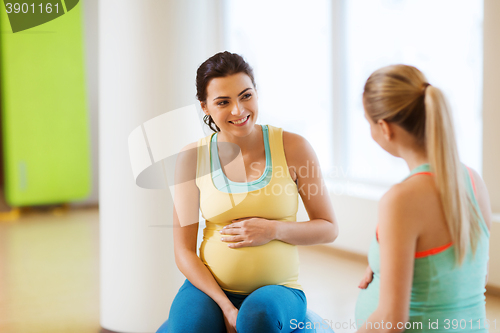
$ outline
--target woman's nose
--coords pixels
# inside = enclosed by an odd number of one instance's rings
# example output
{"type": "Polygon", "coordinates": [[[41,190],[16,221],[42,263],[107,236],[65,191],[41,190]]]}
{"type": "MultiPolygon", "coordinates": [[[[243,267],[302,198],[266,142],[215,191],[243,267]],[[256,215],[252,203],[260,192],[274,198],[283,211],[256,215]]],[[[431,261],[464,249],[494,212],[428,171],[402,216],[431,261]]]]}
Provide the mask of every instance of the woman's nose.
{"type": "Polygon", "coordinates": [[[232,111],[231,110],[232,115],[238,115],[242,114],[244,110],[242,106],[237,103],[235,103],[235,106],[232,111]]]}

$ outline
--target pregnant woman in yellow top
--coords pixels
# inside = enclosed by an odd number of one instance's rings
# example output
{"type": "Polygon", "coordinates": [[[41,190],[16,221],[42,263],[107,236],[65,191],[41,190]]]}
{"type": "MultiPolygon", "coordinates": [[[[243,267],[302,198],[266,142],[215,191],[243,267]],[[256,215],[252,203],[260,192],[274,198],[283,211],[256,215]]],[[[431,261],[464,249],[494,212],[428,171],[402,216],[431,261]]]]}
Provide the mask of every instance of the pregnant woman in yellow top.
{"type": "MultiPolygon", "coordinates": [[[[187,279],[172,303],[168,321],[158,332],[239,332],[292,332],[290,320],[303,321],[306,313],[306,298],[298,282],[299,260],[296,245],[307,245],[333,242],[337,236],[338,230],[330,199],[318,167],[318,160],[310,144],[301,136],[270,125],[257,125],[258,97],[251,67],[237,54],[222,52],[211,57],[198,68],[196,81],[198,98],[205,114],[204,120],[214,133],[185,148],[177,159],[174,207],[174,247],[177,266],[187,279]],[[207,223],[198,258],[196,251],[199,209],[207,223]],[[311,221],[296,223],[299,193],[311,221]]],[[[292,98],[294,91],[288,95],[277,98],[292,98]]],[[[286,110],[282,110],[283,118],[288,116],[286,110]]]]}

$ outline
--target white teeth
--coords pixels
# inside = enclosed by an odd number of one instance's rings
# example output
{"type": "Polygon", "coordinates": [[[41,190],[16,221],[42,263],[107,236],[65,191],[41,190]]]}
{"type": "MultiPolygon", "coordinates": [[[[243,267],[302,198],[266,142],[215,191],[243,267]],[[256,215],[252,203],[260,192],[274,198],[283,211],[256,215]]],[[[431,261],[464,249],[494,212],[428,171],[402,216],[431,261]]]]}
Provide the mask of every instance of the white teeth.
{"type": "Polygon", "coordinates": [[[248,116],[238,121],[232,121],[233,124],[240,124],[246,121],[248,117],[248,116]]]}

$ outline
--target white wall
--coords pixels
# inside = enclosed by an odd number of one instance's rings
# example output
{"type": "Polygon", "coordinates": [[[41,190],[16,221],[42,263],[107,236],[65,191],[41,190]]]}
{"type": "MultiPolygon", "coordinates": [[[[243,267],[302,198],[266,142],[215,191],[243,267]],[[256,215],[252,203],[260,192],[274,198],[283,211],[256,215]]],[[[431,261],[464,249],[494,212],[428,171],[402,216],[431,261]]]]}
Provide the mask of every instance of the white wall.
{"type": "MultiPolygon", "coordinates": [[[[213,11],[217,8],[218,0],[205,1],[191,0],[176,1],[138,0],[99,0],[99,116],[99,170],[101,178],[99,183],[100,247],[100,324],[105,329],[120,332],[155,332],[166,319],[173,300],[185,278],[175,266],[173,248],[173,201],[168,189],[157,190],[141,188],[136,185],[129,154],[129,139],[132,132],[147,121],[173,110],[196,103],[195,77],[197,68],[204,60],[218,51],[217,24],[220,20],[213,11]]],[[[176,131],[169,131],[173,139],[183,141],[182,134],[194,125],[190,122],[178,123],[176,131]]],[[[144,126],[145,143],[152,144],[146,137],[151,133],[144,126]]],[[[156,157],[150,161],[159,163],[156,157]]]]}
{"type": "Polygon", "coordinates": [[[500,67],[498,61],[500,58],[500,1],[494,0],[484,0],[484,65],[483,98],[483,176],[489,191],[491,202],[492,210],[495,215],[494,221],[498,223],[493,223],[490,238],[490,284],[496,287],[500,287],[500,218],[498,214],[500,210],[500,116],[499,108],[500,106],[500,67]]]}
{"type": "Polygon", "coordinates": [[[493,212],[500,213],[500,133],[499,129],[500,121],[500,68],[499,64],[500,54],[500,1],[494,0],[485,0],[484,5],[484,71],[483,100],[483,176],[489,190],[493,212]]]}

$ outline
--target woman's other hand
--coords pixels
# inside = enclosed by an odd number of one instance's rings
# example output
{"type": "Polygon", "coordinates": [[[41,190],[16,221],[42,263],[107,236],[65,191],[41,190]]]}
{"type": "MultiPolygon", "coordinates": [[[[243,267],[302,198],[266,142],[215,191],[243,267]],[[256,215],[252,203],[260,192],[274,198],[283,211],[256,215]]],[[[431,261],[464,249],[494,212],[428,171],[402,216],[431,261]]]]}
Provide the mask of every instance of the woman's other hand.
{"type": "Polygon", "coordinates": [[[373,278],[373,272],[370,267],[371,266],[367,266],[366,271],[365,269],[365,274],[363,278],[357,288],[366,289],[371,282],[373,278]]]}
{"type": "Polygon", "coordinates": [[[235,307],[230,308],[232,309],[223,312],[224,317],[224,321],[226,326],[227,333],[236,333],[236,322],[238,313],[238,309],[235,307]]]}
{"type": "Polygon", "coordinates": [[[234,222],[224,227],[220,232],[222,236],[222,241],[229,242],[235,242],[228,244],[228,247],[233,248],[237,248],[249,246],[256,246],[263,245],[275,239],[276,231],[276,221],[255,217],[250,218],[245,218],[233,220],[234,222]]]}

